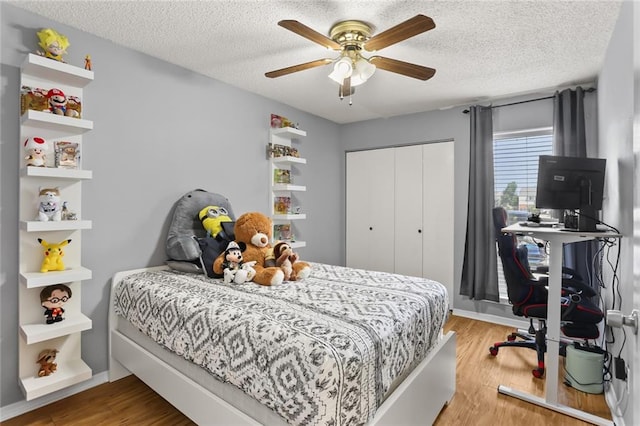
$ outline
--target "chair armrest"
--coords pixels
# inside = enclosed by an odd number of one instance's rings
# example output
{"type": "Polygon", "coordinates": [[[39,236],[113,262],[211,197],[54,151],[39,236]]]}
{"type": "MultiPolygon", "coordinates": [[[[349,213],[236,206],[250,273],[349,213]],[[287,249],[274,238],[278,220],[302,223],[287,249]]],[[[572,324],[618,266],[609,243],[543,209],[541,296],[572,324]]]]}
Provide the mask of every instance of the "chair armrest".
{"type": "MultiPolygon", "coordinates": [[[[563,266],[562,271],[563,275],[567,275],[571,277],[580,281],[583,281],[582,277],[574,270],[571,268],[563,266]]],[[[535,272],[541,274],[548,274],[549,272],[549,267],[547,266],[537,266],[535,272]]]]}
{"type": "Polygon", "coordinates": [[[562,288],[574,293],[580,293],[584,296],[589,298],[595,296],[597,292],[593,288],[581,281],[573,279],[562,279],[562,288]]]}

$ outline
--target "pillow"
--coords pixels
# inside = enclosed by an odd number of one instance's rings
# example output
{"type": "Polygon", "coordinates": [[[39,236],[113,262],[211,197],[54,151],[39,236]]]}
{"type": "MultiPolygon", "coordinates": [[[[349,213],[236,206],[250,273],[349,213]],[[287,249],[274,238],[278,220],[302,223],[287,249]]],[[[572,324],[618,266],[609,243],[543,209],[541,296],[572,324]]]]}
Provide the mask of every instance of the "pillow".
{"type": "Polygon", "coordinates": [[[201,209],[209,205],[224,207],[233,221],[235,218],[229,200],[225,197],[219,194],[213,193],[200,189],[195,189],[182,196],[175,204],[172,220],[169,227],[166,244],[166,253],[169,260],[197,262],[201,255],[201,250],[198,243],[197,238],[202,238],[206,236],[206,232],[199,219],[198,215],[201,209]]]}
{"type": "Polygon", "coordinates": [[[203,273],[203,269],[201,268],[200,263],[196,263],[188,261],[181,261],[167,260],[166,265],[173,269],[181,272],[192,273],[199,273],[197,274],[203,273]]]}

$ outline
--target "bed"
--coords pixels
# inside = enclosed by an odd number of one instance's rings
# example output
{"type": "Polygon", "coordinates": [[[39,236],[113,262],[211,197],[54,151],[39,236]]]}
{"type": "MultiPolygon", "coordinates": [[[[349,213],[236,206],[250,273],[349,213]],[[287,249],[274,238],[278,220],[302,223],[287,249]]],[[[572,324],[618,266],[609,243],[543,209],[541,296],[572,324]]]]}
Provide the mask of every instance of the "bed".
{"type": "Polygon", "coordinates": [[[205,275],[175,271],[163,266],[119,272],[113,277],[109,313],[110,381],[134,374],[196,423],[202,425],[430,425],[455,393],[455,333],[442,331],[449,309],[445,286],[427,279],[316,263],[312,263],[312,275],[304,280],[268,287],[249,283],[228,285],[205,275]]]}

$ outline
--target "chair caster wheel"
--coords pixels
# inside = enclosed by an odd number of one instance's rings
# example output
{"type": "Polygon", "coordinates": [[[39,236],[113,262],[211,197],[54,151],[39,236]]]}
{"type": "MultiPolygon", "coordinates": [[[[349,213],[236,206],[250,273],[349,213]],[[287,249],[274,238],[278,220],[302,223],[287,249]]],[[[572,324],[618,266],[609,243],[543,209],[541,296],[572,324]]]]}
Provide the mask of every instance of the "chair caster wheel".
{"type": "Polygon", "coordinates": [[[532,370],[532,373],[535,378],[542,378],[544,375],[544,371],[546,371],[542,368],[537,368],[532,370]]]}
{"type": "Polygon", "coordinates": [[[489,351],[492,356],[497,356],[498,352],[498,348],[494,346],[493,346],[489,348],[489,351]]]}
{"type": "Polygon", "coordinates": [[[507,337],[507,340],[511,342],[511,341],[515,341],[517,336],[516,336],[515,333],[511,334],[507,337]]]}

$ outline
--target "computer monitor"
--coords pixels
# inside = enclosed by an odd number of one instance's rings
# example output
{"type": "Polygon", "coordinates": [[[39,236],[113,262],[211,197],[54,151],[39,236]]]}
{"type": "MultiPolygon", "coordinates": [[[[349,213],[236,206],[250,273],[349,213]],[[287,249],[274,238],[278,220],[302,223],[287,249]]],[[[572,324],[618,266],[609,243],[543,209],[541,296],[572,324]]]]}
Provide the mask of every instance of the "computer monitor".
{"type": "Polygon", "coordinates": [[[596,232],[597,211],[602,209],[606,159],[541,155],[539,161],[536,201],[536,207],[541,208],[563,210],[579,210],[578,225],[577,230],[584,232],[596,232]]]}

